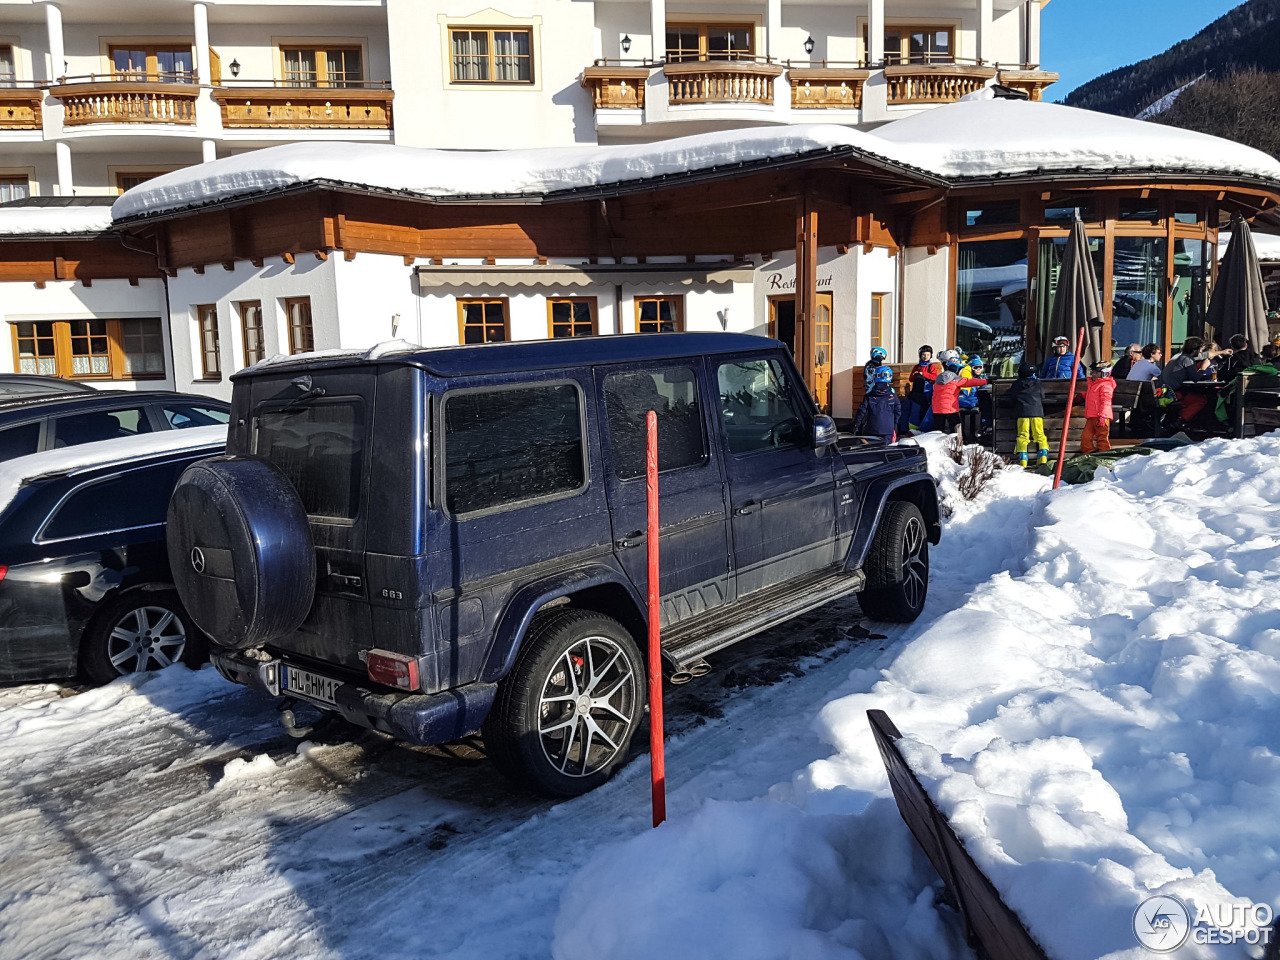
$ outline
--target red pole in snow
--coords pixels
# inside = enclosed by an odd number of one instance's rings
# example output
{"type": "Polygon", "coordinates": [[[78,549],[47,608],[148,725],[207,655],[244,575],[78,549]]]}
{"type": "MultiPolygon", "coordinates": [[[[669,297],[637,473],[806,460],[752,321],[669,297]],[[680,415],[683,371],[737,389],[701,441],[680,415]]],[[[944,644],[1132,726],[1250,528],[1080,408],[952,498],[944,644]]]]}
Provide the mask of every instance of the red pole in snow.
{"type": "Polygon", "coordinates": [[[649,410],[646,421],[647,427],[646,455],[648,600],[648,696],[650,711],[650,738],[651,784],[653,827],[657,827],[666,817],[664,742],[663,729],[663,703],[659,585],[659,517],[658,494],[657,414],[649,410]]]}
{"type": "Polygon", "coordinates": [[[1057,489],[1060,484],[1074,399],[1074,394],[1081,362],[1081,358],[1086,331],[1086,327],[1082,326],[1079,331],[1073,365],[1070,388],[1068,396],[1066,410],[1054,478],[1053,489],[1057,489]]]}

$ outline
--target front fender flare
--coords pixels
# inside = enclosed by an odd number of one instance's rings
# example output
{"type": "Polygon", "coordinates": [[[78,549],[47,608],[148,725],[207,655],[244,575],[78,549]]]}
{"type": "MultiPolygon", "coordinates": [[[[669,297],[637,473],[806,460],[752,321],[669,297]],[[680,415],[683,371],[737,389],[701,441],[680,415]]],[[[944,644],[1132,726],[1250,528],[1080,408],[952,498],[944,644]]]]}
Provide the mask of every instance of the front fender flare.
{"type": "Polygon", "coordinates": [[[636,590],[622,570],[607,563],[591,563],[573,570],[561,572],[529,583],[516,590],[508,602],[495,630],[494,637],[479,678],[481,682],[493,683],[506,676],[513,666],[537,610],[549,602],[593,587],[608,586],[621,587],[635,606],[637,614],[643,618],[646,607],[636,590]]]}
{"type": "Polygon", "coordinates": [[[885,504],[894,499],[901,499],[918,504],[925,519],[930,543],[936,545],[940,539],[941,530],[936,481],[928,474],[909,474],[911,475],[877,478],[868,484],[863,497],[857,526],[845,560],[845,569],[850,572],[860,569],[865,562],[870,545],[885,509],[885,504]]]}

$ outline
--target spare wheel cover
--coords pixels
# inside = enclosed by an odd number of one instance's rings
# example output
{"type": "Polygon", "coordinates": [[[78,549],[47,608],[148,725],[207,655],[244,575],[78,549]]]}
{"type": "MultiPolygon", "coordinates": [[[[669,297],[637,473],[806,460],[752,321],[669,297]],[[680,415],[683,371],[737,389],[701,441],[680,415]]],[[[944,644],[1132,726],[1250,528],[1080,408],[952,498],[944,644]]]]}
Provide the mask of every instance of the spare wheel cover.
{"type": "Polygon", "coordinates": [[[308,520],[299,497],[287,477],[276,466],[254,458],[223,456],[196,462],[185,470],[176,486],[168,508],[167,544],[175,585],[186,608],[198,626],[221,645],[238,649],[252,648],[291,633],[305,620],[314,599],[316,575],[315,552],[308,520]]]}

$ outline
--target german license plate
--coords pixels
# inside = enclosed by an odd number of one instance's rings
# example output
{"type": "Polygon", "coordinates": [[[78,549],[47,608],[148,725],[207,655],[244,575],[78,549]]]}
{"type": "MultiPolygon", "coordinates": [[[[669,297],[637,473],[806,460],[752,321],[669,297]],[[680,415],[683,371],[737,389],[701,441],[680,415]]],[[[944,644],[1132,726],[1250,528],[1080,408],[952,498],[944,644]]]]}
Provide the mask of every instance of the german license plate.
{"type": "Polygon", "coordinates": [[[299,695],[308,699],[336,705],[336,690],[341,685],[341,681],[318,675],[286,664],[283,668],[283,677],[282,692],[299,695]]]}

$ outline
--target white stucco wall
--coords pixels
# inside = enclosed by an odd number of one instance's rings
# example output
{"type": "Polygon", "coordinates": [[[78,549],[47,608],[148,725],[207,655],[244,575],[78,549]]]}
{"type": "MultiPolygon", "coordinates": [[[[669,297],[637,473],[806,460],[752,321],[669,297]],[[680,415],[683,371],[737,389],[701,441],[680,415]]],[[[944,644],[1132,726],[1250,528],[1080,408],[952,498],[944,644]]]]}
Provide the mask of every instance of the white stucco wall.
{"type": "Polygon", "coordinates": [[[948,341],[948,322],[952,292],[949,275],[950,248],[941,247],[931,256],[926,247],[913,247],[904,249],[903,290],[903,339],[901,355],[904,362],[914,362],[919,345],[928,343],[937,352],[951,345],[948,341]]]}
{"type": "Polygon", "coordinates": [[[316,350],[341,346],[334,268],[334,258],[322,262],[309,255],[300,255],[293,265],[277,258],[266,260],[260,269],[245,261],[237,262],[233,271],[211,264],[202,275],[187,267],[169,280],[169,298],[173,332],[173,364],[177,388],[230,399],[231,392],[230,375],[244,366],[243,341],[238,304],[243,301],[262,301],[265,355],[289,352],[288,329],[283,302],[284,298],[310,296],[316,350]],[[222,378],[218,381],[203,381],[195,307],[211,303],[217,304],[222,378]]]}
{"type": "MultiPolygon", "coordinates": [[[[122,280],[95,280],[89,288],[77,281],[48,281],[44,289],[38,289],[33,282],[0,282],[0,313],[5,339],[4,349],[0,351],[0,372],[15,372],[17,368],[12,325],[24,321],[90,319],[102,318],[119,319],[159,317],[163,321],[166,316],[163,282],[155,279],[141,279],[136,287],[122,280]]],[[[175,381],[175,370],[167,364],[166,379],[137,381],[125,380],[95,381],[96,385],[106,389],[173,389],[175,381]]],[[[170,356],[169,330],[165,330],[165,356],[170,356]]]]}

